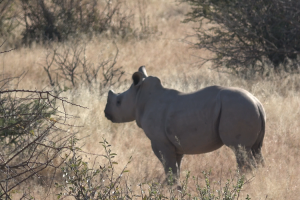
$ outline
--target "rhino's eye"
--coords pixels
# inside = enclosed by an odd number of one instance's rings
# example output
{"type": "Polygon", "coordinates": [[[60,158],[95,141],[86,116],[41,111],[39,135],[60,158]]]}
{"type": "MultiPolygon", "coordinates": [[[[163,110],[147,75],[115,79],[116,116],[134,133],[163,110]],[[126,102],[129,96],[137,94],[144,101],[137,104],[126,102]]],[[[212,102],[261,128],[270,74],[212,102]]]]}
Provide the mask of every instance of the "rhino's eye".
{"type": "Polygon", "coordinates": [[[120,106],[121,104],[121,100],[120,99],[116,101],[118,102],[116,102],[117,106],[120,106]]]}

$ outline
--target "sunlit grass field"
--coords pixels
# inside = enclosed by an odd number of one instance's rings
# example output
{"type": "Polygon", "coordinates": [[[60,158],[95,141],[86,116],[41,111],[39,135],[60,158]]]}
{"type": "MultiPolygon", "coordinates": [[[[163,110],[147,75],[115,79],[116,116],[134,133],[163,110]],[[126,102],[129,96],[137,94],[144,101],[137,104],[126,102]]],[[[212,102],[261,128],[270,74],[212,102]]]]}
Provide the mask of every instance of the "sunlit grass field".
{"type": "MultiPolygon", "coordinates": [[[[85,44],[87,49],[86,54],[88,61],[96,63],[101,57],[106,57],[114,54],[117,47],[119,52],[116,65],[123,68],[125,72],[122,80],[127,80],[123,85],[110,88],[117,92],[121,92],[127,89],[131,83],[131,76],[141,65],[145,65],[148,75],[160,77],[163,86],[186,92],[191,92],[212,85],[232,86],[244,88],[252,93],[262,102],[267,115],[266,132],[262,151],[267,165],[263,168],[259,168],[246,177],[252,180],[245,185],[240,198],[245,199],[248,193],[252,199],[299,199],[300,175],[300,95],[299,91],[300,81],[299,75],[272,75],[266,78],[257,77],[247,80],[225,73],[220,73],[211,69],[209,64],[199,67],[199,56],[203,57],[210,56],[210,53],[194,49],[185,42],[186,36],[193,34],[192,24],[181,23],[190,6],[170,0],[161,1],[152,0],[145,3],[146,7],[145,12],[149,18],[149,26],[155,27],[157,32],[144,39],[131,38],[125,41],[120,38],[113,38],[102,36],[96,36],[91,40],[83,39],[79,42],[85,44]]],[[[123,124],[113,124],[104,117],[104,111],[107,95],[100,93],[97,86],[89,90],[84,84],[60,94],[72,102],[89,108],[84,109],[70,105],[66,107],[66,112],[80,117],[71,121],[73,125],[84,126],[80,128],[73,127],[74,131],[78,131],[77,137],[81,139],[80,144],[85,152],[103,154],[103,148],[99,143],[104,138],[112,145],[111,150],[117,154],[116,159],[118,163],[116,170],[121,170],[132,155],[132,162],[127,166],[130,172],[124,175],[127,182],[138,192],[138,183],[164,180],[164,172],[161,164],[152,151],[149,140],[142,131],[134,122],[123,124]]],[[[47,51],[45,46],[36,44],[31,47],[22,47],[5,54],[0,54],[0,71],[7,76],[16,76],[24,72],[27,73],[20,82],[18,88],[36,90],[49,89],[49,81],[46,73],[43,68],[47,51]]],[[[224,146],[218,150],[210,153],[198,155],[187,155],[182,159],[181,178],[190,170],[192,176],[203,178],[202,171],[211,171],[211,181],[227,180],[237,168],[234,154],[230,149],[224,146]]],[[[43,196],[42,190],[43,186],[36,183],[37,194],[43,196]]],[[[128,4],[134,11],[137,5],[133,0],[128,4]]],[[[196,190],[192,180],[189,184],[191,191],[196,190]]],[[[47,172],[42,175],[47,176],[47,172]]]]}

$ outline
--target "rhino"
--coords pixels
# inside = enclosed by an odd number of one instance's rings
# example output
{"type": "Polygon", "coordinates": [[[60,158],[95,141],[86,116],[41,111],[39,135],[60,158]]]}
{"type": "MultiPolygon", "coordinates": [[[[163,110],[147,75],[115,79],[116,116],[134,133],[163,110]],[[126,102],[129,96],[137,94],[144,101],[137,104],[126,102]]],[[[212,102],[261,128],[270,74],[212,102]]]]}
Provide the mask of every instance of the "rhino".
{"type": "Polygon", "coordinates": [[[263,107],[259,100],[246,90],[239,88],[232,87],[212,86],[207,87],[192,93],[183,93],[173,89],[164,88],[159,78],[152,76],[148,76],[145,67],[141,66],[132,76],[133,82],[128,90],[122,93],[116,95],[111,89],[108,93],[107,103],[104,112],[107,119],[114,123],[130,122],[135,120],[138,127],[142,129],[151,142],[153,152],[162,163],[167,177],[170,172],[178,179],[180,174],[180,165],[184,154],[200,154],[210,152],[216,150],[225,145],[231,148],[235,154],[237,162],[238,168],[242,170],[251,170],[260,165],[264,166],[264,160],[262,154],[262,148],[265,131],[266,115],[263,107]]]}

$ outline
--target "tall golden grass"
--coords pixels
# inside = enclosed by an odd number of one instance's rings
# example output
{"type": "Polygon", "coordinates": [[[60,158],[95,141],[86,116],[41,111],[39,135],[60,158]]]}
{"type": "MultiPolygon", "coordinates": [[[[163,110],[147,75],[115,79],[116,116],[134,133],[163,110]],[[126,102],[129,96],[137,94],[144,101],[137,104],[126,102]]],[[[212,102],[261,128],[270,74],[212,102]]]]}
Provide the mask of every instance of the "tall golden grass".
{"type": "MultiPolygon", "coordinates": [[[[190,92],[211,85],[217,85],[241,87],[253,93],[263,104],[267,115],[266,133],[262,150],[267,166],[258,169],[248,176],[253,178],[244,188],[242,200],[248,193],[252,199],[299,199],[300,175],[300,96],[299,89],[300,77],[296,75],[276,75],[266,78],[256,78],[245,80],[229,74],[220,73],[210,69],[209,65],[199,68],[197,55],[209,56],[209,52],[192,49],[183,40],[187,35],[193,33],[192,24],[181,23],[190,6],[170,0],[161,1],[157,0],[145,1],[146,11],[150,25],[157,27],[158,33],[142,40],[136,39],[125,41],[121,39],[108,39],[104,37],[95,37],[91,40],[82,40],[87,46],[87,58],[92,62],[96,62],[101,51],[108,55],[116,51],[113,42],[117,44],[119,51],[117,66],[122,66],[126,72],[124,78],[130,81],[132,73],[136,71],[140,65],[145,65],[149,75],[156,76],[160,78],[164,86],[186,92],[190,92]]],[[[66,91],[62,95],[75,103],[90,108],[83,109],[70,106],[66,108],[69,113],[81,117],[71,123],[75,125],[83,125],[84,127],[78,129],[78,138],[82,138],[81,143],[83,150],[92,153],[103,153],[103,149],[99,143],[104,136],[112,146],[112,150],[117,153],[117,160],[119,164],[117,170],[122,168],[132,155],[133,159],[129,166],[130,172],[126,175],[129,183],[134,186],[145,181],[157,180],[161,181],[164,176],[163,168],[151,149],[150,142],[141,129],[136,126],[135,122],[123,124],[113,124],[105,118],[103,113],[106,102],[107,95],[100,96],[96,85],[93,92],[83,85],[75,89],[66,91]]],[[[14,76],[26,71],[27,75],[22,80],[19,85],[19,89],[46,89],[49,85],[48,78],[42,67],[45,61],[46,47],[34,44],[31,48],[23,47],[8,53],[1,54],[0,70],[2,74],[14,76]]],[[[236,171],[236,162],[233,152],[225,146],[214,152],[198,155],[187,155],[183,158],[181,176],[190,170],[192,175],[202,177],[201,172],[205,170],[211,170],[211,180],[216,181],[230,177],[230,171],[236,171]]],[[[129,83],[121,87],[111,88],[118,92],[128,89],[129,83]]],[[[137,5],[136,1],[131,1],[127,4],[134,9],[137,5]]]]}

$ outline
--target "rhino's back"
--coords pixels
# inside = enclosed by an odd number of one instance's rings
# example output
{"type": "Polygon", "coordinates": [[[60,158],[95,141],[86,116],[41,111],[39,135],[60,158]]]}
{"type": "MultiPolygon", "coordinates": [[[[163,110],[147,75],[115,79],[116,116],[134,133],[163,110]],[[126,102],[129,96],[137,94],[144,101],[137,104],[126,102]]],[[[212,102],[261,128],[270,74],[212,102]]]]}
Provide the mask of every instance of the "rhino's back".
{"type": "Polygon", "coordinates": [[[176,147],[178,153],[191,154],[210,152],[218,148],[223,144],[219,137],[216,129],[216,125],[218,118],[220,104],[218,98],[219,92],[225,88],[217,86],[211,86],[190,94],[179,94],[169,107],[166,117],[165,128],[166,135],[169,139],[176,147]]]}

